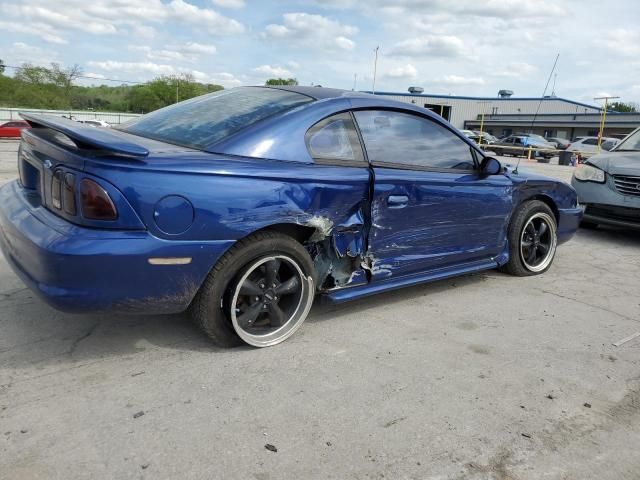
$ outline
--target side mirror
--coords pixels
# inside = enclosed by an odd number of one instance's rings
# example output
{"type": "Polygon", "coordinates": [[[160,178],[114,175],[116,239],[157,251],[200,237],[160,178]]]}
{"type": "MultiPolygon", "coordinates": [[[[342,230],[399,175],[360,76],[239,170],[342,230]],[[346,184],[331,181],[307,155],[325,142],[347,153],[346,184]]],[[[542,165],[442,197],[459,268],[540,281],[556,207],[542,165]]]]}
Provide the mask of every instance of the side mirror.
{"type": "Polygon", "coordinates": [[[485,175],[496,175],[502,173],[502,166],[500,162],[496,158],[490,157],[486,157],[482,160],[481,167],[481,173],[485,175]]]}

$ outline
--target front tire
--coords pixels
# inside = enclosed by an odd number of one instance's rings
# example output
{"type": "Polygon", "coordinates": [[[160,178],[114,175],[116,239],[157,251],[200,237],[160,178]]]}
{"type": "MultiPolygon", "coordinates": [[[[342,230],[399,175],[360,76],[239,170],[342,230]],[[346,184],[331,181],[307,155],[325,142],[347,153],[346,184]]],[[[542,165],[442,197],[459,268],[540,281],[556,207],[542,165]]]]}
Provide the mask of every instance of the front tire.
{"type": "Polygon", "coordinates": [[[501,267],[502,271],[518,276],[529,276],[544,273],[551,265],[555,255],[557,244],[557,226],[554,214],[546,203],[536,200],[532,200],[522,204],[515,213],[510,223],[508,232],[509,252],[509,261],[501,267]]]}
{"type": "Polygon", "coordinates": [[[298,330],[306,318],[313,302],[315,292],[314,267],[310,256],[301,244],[292,238],[276,232],[265,231],[254,234],[236,243],[218,262],[208,276],[192,303],[191,314],[197,325],[219,346],[232,347],[245,343],[257,347],[265,347],[275,345],[287,339],[298,330]]]}

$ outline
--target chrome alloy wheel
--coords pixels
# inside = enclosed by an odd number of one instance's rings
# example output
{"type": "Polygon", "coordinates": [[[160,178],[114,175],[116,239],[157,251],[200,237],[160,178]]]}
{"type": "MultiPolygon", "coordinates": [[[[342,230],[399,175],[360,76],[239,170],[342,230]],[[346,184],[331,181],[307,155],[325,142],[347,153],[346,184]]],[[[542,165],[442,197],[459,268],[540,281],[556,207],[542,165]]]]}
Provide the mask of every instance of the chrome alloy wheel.
{"type": "Polygon", "coordinates": [[[311,276],[306,276],[296,261],[286,255],[273,255],[256,260],[248,265],[234,287],[230,305],[230,315],[233,326],[239,337],[252,346],[265,347],[277,344],[288,338],[302,325],[311,307],[314,297],[314,284],[311,276]]]}
{"type": "Polygon", "coordinates": [[[544,212],[539,212],[531,216],[522,230],[520,244],[520,255],[525,268],[532,272],[540,272],[546,269],[552,261],[554,257],[557,244],[557,231],[556,224],[553,218],[544,212]]]}

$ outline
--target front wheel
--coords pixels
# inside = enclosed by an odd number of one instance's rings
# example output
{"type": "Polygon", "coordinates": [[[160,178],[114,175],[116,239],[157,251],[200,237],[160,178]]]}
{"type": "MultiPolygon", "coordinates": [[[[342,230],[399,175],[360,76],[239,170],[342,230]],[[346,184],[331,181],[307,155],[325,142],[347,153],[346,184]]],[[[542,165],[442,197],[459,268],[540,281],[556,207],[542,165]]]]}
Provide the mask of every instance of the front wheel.
{"type": "Polygon", "coordinates": [[[306,319],[314,299],[315,290],[313,262],[304,247],[291,237],[274,232],[258,232],[240,241],[222,257],[207,278],[192,303],[191,312],[193,319],[210,338],[220,346],[231,347],[243,342],[256,347],[265,347],[278,344],[293,335],[306,319]]]}
{"type": "Polygon", "coordinates": [[[523,203],[515,213],[510,223],[508,232],[509,252],[509,261],[500,269],[515,276],[527,276],[539,274],[545,272],[553,262],[557,245],[557,226],[554,214],[544,202],[534,200],[523,203]]]}

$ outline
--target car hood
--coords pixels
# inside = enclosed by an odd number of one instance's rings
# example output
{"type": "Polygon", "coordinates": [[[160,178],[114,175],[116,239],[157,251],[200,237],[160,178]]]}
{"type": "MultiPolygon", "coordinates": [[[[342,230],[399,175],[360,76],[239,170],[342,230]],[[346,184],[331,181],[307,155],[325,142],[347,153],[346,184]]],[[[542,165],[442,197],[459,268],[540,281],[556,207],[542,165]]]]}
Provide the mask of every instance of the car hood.
{"type": "Polygon", "coordinates": [[[593,165],[610,174],[615,175],[621,175],[640,176],[640,152],[625,152],[621,151],[617,152],[613,151],[614,152],[605,152],[589,158],[588,163],[593,165]]]}

